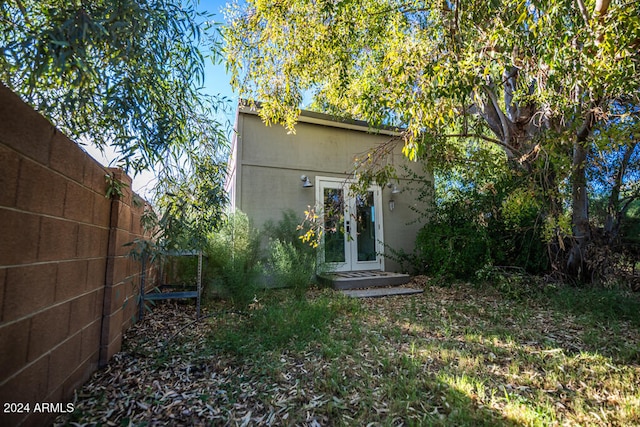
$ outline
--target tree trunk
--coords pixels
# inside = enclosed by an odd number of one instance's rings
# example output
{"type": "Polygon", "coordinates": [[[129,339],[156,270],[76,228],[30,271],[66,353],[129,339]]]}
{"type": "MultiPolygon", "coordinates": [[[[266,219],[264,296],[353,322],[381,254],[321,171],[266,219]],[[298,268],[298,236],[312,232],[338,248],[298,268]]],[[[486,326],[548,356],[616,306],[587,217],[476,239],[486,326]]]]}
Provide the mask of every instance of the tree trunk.
{"type": "Polygon", "coordinates": [[[591,118],[588,118],[583,128],[578,134],[574,146],[572,165],[572,221],[573,241],[569,252],[569,256],[567,262],[567,273],[571,276],[583,282],[588,282],[590,279],[587,262],[586,252],[591,241],[591,231],[589,221],[588,199],[587,188],[586,165],[588,150],[586,140],[589,134],[590,122],[591,118]]]}
{"type": "Polygon", "coordinates": [[[620,167],[616,172],[614,179],[614,184],[611,191],[608,202],[606,216],[604,224],[604,234],[608,244],[610,245],[614,243],[619,233],[620,222],[623,212],[620,208],[620,193],[623,180],[627,168],[636,145],[636,143],[627,147],[622,160],[620,167]]]}

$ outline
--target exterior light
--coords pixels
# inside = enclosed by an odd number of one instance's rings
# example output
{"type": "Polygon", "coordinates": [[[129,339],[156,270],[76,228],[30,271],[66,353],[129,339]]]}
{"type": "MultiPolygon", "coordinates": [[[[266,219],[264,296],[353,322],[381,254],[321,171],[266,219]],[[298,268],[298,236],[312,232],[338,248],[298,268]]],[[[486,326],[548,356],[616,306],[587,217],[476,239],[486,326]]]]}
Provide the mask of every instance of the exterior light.
{"type": "Polygon", "coordinates": [[[301,175],[301,177],[300,178],[303,183],[303,188],[308,188],[313,187],[313,185],[310,181],[309,177],[305,175],[301,175]]]}
{"type": "Polygon", "coordinates": [[[397,186],[399,185],[389,182],[386,184],[387,188],[393,189],[391,191],[392,194],[398,194],[402,192],[402,189],[397,186]]]}
{"type": "Polygon", "coordinates": [[[392,211],[393,211],[395,207],[395,203],[394,199],[390,199],[389,202],[389,210],[392,211]]]}

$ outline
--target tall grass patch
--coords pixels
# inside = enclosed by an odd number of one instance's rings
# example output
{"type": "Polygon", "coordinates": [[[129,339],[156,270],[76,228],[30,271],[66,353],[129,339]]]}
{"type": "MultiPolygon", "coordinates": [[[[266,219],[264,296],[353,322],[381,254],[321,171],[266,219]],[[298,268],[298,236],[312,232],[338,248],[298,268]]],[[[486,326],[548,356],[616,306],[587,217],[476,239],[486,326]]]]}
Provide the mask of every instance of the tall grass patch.
{"type": "Polygon", "coordinates": [[[270,290],[265,292],[262,299],[257,302],[245,313],[235,316],[230,323],[227,319],[212,320],[211,345],[227,353],[242,357],[255,357],[276,351],[289,350],[300,351],[312,343],[327,343],[329,336],[329,330],[336,318],[343,314],[345,309],[353,312],[357,309],[352,305],[344,304],[327,296],[310,299],[298,298],[286,290],[270,290]]]}

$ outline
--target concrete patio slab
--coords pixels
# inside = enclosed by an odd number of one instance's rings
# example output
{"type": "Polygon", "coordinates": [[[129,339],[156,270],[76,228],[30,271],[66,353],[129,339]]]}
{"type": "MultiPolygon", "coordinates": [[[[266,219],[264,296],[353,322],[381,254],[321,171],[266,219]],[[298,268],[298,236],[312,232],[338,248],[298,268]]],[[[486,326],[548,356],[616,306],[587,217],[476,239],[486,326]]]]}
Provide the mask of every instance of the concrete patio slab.
{"type": "Polygon", "coordinates": [[[376,270],[367,270],[365,271],[336,272],[320,275],[319,277],[322,282],[330,284],[335,289],[352,289],[363,288],[382,287],[397,286],[405,284],[410,281],[410,276],[406,274],[393,273],[376,270]]]}
{"type": "Polygon", "coordinates": [[[386,288],[355,289],[340,290],[342,293],[348,296],[356,298],[370,298],[390,296],[403,295],[410,295],[414,294],[423,293],[422,289],[411,288],[405,287],[388,287],[386,288]]]}

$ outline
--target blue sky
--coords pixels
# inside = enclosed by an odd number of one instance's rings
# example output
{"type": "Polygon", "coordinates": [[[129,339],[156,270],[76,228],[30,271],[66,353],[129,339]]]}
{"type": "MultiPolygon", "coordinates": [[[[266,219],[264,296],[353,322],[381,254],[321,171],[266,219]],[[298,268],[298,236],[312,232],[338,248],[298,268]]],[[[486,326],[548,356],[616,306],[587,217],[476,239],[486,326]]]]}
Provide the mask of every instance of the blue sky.
{"type": "MultiPolygon", "coordinates": [[[[215,65],[207,60],[205,78],[205,88],[206,92],[213,95],[220,94],[232,100],[233,104],[230,111],[225,117],[233,123],[235,115],[235,107],[238,97],[232,90],[229,80],[230,80],[226,73],[226,68],[224,62],[215,65]]],[[[224,23],[224,17],[223,10],[228,2],[224,0],[200,0],[198,6],[198,10],[216,14],[213,18],[215,22],[224,23]]]]}
{"type": "MultiPolygon", "coordinates": [[[[215,65],[208,59],[206,63],[204,88],[205,92],[212,95],[223,95],[231,101],[226,113],[218,115],[217,119],[222,122],[229,121],[231,130],[235,119],[235,113],[238,97],[233,91],[229,82],[229,77],[226,73],[226,68],[224,62],[215,65]]],[[[153,195],[153,187],[155,183],[154,179],[155,175],[153,171],[146,171],[134,177],[132,186],[134,191],[149,200],[153,195]]],[[[224,23],[224,16],[222,11],[228,1],[222,0],[200,0],[198,6],[198,10],[216,14],[213,18],[215,22],[224,23]]],[[[105,166],[109,166],[116,156],[115,153],[107,148],[103,154],[91,144],[87,144],[84,148],[89,154],[105,166]]]]}

